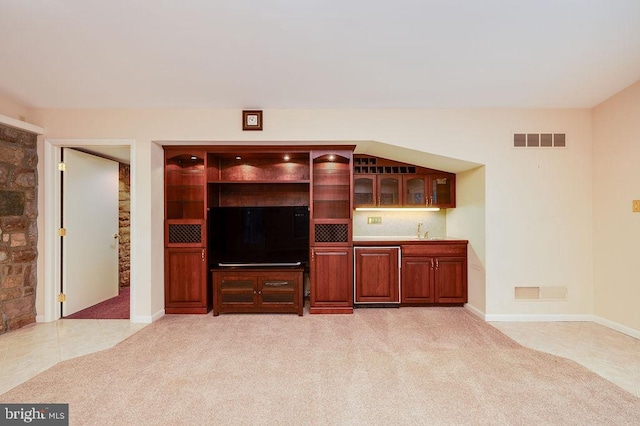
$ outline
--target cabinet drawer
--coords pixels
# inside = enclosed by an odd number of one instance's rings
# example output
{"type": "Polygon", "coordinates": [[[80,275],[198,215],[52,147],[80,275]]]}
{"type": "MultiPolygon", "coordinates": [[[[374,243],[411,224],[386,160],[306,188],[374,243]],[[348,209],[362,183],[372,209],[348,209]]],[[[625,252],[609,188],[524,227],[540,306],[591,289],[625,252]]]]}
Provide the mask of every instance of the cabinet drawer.
{"type": "Polygon", "coordinates": [[[441,243],[436,243],[402,245],[401,250],[402,256],[449,256],[453,255],[460,256],[466,256],[467,250],[467,243],[441,243]]]}

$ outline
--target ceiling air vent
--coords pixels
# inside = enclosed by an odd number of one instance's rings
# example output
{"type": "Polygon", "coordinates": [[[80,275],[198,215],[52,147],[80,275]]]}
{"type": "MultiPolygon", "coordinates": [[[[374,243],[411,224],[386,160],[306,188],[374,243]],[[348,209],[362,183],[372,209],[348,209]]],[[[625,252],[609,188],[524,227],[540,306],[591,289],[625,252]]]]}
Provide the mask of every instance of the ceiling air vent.
{"type": "Polygon", "coordinates": [[[566,134],[562,133],[514,133],[513,138],[513,147],[520,148],[533,148],[546,147],[550,148],[557,147],[566,147],[566,134]]]}

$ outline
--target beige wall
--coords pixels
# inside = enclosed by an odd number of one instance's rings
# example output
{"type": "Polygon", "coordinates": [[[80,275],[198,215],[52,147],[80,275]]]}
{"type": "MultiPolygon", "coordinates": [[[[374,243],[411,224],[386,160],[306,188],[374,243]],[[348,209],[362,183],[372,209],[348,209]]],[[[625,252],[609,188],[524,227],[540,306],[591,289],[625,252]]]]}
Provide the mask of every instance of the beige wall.
{"type": "Polygon", "coordinates": [[[2,115],[13,118],[13,119],[22,120],[27,118],[27,108],[19,103],[15,101],[6,95],[0,94],[0,115],[2,115]]]}
{"type": "Polygon", "coordinates": [[[468,252],[468,304],[480,312],[486,312],[486,205],[485,182],[485,167],[478,167],[469,171],[458,174],[456,178],[456,190],[457,208],[447,210],[447,234],[453,236],[461,235],[469,241],[468,252]]]}
{"type": "Polygon", "coordinates": [[[610,321],[629,327],[635,330],[640,330],[640,242],[640,213],[632,213],[632,200],[640,200],[640,80],[593,109],[594,161],[594,254],[595,314],[610,321]]]}
{"type": "Polygon", "coordinates": [[[240,110],[193,110],[29,110],[30,120],[46,129],[45,139],[133,139],[132,178],[133,221],[136,235],[132,235],[132,289],[136,307],[143,315],[153,315],[163,310],[163,223],[162,150],[156,141],[197,141],[201,143],[306,143],[322,142],[357,143],[359,153],[371,148],[371,154],[392,154],[402,161],[415,158],[418,165],[432,157],[426,153],[463,160],[452,165],[456,172],[465,172],[484,164],[482,171],[464,175],[458,214],[454,215],[456,228],[474,235],[472,243],[478,269],[475,279],[487,271],[472,296],[477,308],[489,314],[519,315],[536,314],[572,315],[593,313],[592,174],[591,110],[448,109],[418,110],[264,110],[264,132],[241,132],[240,110]],[[512,132],[528,132],[562,132],[567,134],[567,149],[512,149],[512,132]],[[515,302],[512,287],[521,285],[568,286],[569,300],[561,302],[515,302]],[[472,189],[484,186],[484,200],[476,201],[472,189]],[[470,204],[484,201],[484,216],[470,204]],[[475,229],[484,223],[484,230],[475,229]]]}

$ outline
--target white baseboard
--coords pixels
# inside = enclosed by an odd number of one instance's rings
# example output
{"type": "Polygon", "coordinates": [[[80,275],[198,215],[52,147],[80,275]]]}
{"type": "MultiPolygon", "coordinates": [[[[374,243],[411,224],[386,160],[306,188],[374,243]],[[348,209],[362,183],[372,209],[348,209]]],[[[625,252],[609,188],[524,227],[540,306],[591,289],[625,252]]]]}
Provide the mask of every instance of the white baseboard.
{"type": "Polygon", "coordinates": [[[598,316],[594,316],[594,322],[614,330],[638,339],[640,339],[640,331],[615,322],[609,320],[598,316]]]}
{"type": "Polygon", "coordinates": [[[44,323],[49,321],[46,321],[46,317],[43,315],[37,315],[36,318],[36,322],[39,323],[44,323]]]}
{"type": "Polygon", "coordinates": [[[590,322],[594,321],[594,316],[590,314],[486,314],[484,319],[488,322],[562,322],[566,321],[583,322],[590,322]]]}
{"type": "Polygon", "coordinates": [[[465,305],[469,309],[473,312],[478,311],[480,316],[488,322],[562,322],[566,321],[583,322],[593,322],[635,338],[640,340],[640,331],[632,328],[598,316],[589,314],[483,314],[475,308],[465,305]]]}
{"type": "Polygon", "coordinates": [[[477,308],[473,306],[468,303],[467,303],[463,306],[467,309],[472,313],[482,319],[486,321],[486,317],[485,313],[481,311],[477,308]]]}
{"type": "Polygon", "coordinates": [[[164,309],[162,309],[150,316],[141,315],[139,316],[134,316],[131,318],[131,322],[134,323],[139,323],[148,324],[152,323],[156,321],[165,315],[165,313],[164,309]]]}

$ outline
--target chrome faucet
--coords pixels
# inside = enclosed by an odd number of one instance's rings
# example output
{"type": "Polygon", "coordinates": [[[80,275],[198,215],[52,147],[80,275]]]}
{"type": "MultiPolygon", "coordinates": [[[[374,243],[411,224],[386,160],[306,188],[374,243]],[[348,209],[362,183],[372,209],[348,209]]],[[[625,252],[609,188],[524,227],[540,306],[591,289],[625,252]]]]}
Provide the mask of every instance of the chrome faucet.
{"type": "Polygon", "coordinates": [[[418,240],[421,236],[421,226],[424,224],[421,222],[419,222],[417,226],[417,234],[418,240]]]}

